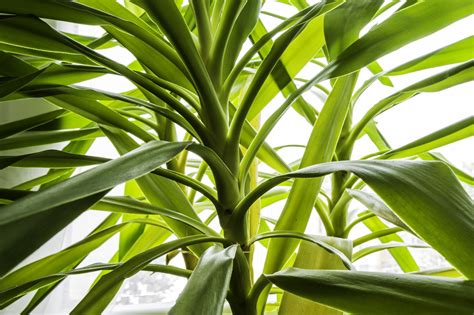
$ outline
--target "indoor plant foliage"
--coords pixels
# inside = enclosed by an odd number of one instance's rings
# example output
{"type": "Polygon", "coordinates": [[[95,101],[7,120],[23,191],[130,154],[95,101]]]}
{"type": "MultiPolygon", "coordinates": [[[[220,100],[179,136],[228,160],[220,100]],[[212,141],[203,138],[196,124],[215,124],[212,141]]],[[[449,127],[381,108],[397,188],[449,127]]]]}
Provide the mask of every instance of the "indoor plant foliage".
{"type": "Polygon", "coordinates": [[[396,149],[389,146],[373,120],[377,115],[420,93],[434,93],[473,79],[472,36],[386,71],[376,62],[381,57],[472,14],[470,0],[381,1],[349,0],[320,1],[310,6],[305,0],[280,1],[298,10],[292,17],[280,18],[278,26],[267,30],[262,21],[261,0],[240,0],[133,0],[121,4],[113,0],[4,0],[0,2],[0,101],[41,98],[58,108],[53,111],[0,125],[0,149],[34,148],[30,154],[2,154],[0,167],[33,167],[47,169],[43,175],[0,191],[3,205],[0,212],[0,304],[3,309],[27,294],[33,296],[24,312],[33,311],[67,275],[103,271],[72,313],[100,314],[114,298],[124,280],[139,272],[154,271],[190,277],[171,314],[220,314],[226,300],[234,314],[261,314],[266,310],[289,314],[339,314],[343,312],[363,314],[471,314],[474,310],[474,272],[474,218],[472,201],[460,182],[472,186],[474,180],[431,150],[468,137],[472,130],[472,118],[465,119],[396,149]],[[285,161],[265,140],[290,106],[313,127],[299,161],[285,161]],[[111,214],[81,241],[54,254],[16,269],[17,265],[88,209],[102,210],[111,214]],[[377,101],[359,121],[351,117],[360,95],[381,83],[391,85],[390,77],[447,65],[434,76],[420,77],[419,81],[377,101]],[[453,269],[421,272],[399,234],[407,230],[445,257],[453,269]],[[359,272],[351,264],[359,258],[387,248],[405,274],[359,272]],[[109,74],[121,76],[134,84],[134,89],[119,93],[78,86],[81,82],[109,74]],[[84,266],[81,261],[115,234],[120,236],[120,245],[110,262],[84,266]],[[54,20],[102,27],[104,35],[98,38],[69,34],[51,26],[54,20]],[[115,159],[93,156],[87,151],[99,136],[109,140],[121,156],[115,159]],[[101,50],[120,45],[137,59],[126,66],[106,57],[101,50]],[[362,136],[373,142],[376,151],[358,160],[351,154],[362,136]],[[326,235],[304,234],[314,210],[324,225],[326,235]],[[183,255],[187,269],[152,262],[163,255],[183,255]],[[284,199],[281,215],[274,221],[261,215],[259,210],[284,199]],[[266,120],[259,123],[259,114],[279,92],[285,97],[266,120]],[[255,242],[267,248],[262,275],[255,272],[255,242]],[[325,94],[323,104],[312,104],[302,94],[315,89],[325,94]],[[372,232],[360,238],[351,238],[351,228],[364,223],[372,232]],[[298,79],[299,70],[311,63],[318,65],[310,78],[298,79]],[[67,142],[62,150],[34,150],[37,145],[67,142]],[[353,214],[349,204],[356,199],[368,210],[353,214]],[[124,195],[107,194],[113,187],[126,182],[124,195]],[[388,15],[381,21],[361,34],[362,29],[382,14],[388,15]],[[378,237],[383,243],[362,249],[358,246],[378,237]],[[369,69],[374,75],[369,81],[362,80],[359,72],[369,69]],[[74,174],[75,167],[92,166],[88,171],[74,174]],[[268,295],[277,294],[276,303],[267,304],[268,295]],[[330,179],[330,189],[322,188],[323,178],[330,179]],[[260,172],[258,166],[265,164],[273,172],[260,172]]]}

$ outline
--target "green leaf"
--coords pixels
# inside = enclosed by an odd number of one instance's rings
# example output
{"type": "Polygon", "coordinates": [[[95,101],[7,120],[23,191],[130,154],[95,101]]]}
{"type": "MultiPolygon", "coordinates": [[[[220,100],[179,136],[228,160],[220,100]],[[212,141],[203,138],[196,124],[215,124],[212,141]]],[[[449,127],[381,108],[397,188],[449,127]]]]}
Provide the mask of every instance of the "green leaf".
{"type": "MultiPolygon", "coordinates": [[[[302,242],[295,261],[293,265],[296,268],[322,270],[320,269],[343,270],[347,269],[347,266],[341,261],[341,257],[327,251],[322,248],[308,242],[302,242]]],[[[328,308],[292,294],[284,292],[279,310],[279,314],[283,315],[300,314],[336,315],[342,315],[341,312],[328,308]]],[[[326,242],[339,249],[348,257],[350,257],[352,252],[352,241],[346,239],[330,237],[324,237],[326,242]]]]}
{"type": "Polygon", "coordinates": [[[48,206],[41,212],[35,212],[35,202],[29,208],[22,208],[23,200],[28,200],[35,199],[35,195],[40,193],[29,194],[1,208],[0,214],[2,221],[0,225],[3,235],[9,236],[0,238],[0,256],[9,258],[0,260],[0,276],[2,276],[13,268],[76,218],[96,202],[104,196],[107,190],[90,194],[81,198],[70,201],[66,201],[59,205],[55,206],[48,206]],[[30,210],[34,213],[25,217],[18,216],[10,220],[8,216],[14,215],[10,209],[17,209],[20,204],[20,211],[30,210]]]}
{"type": "Polygon", "coordinates": [[[432,277],[402,274],[393,274],[369,272],[314,270],[294,269],[285,270],[271,275],[266,275],[267,279],[284,290],[322,304],[354,314],[446,314],[471,314],[474,309],[474,281],[467,281],[437,277],[432,277]]]}
{"type": "Polygon", "coordinates": [[[53,57],[54,59],[89,64],[88,59],[81,56],[72,48],[65,44],[63,39],[59,33],[55,32],[46,24],[37,19],[23,16],[16,16],[4,15],[0,20],[0,42],[5,50],[14,52],[25,53],[24,49],[27,49],[27,55],[31,54],[48,58],[53,57]]]}
{"type": "Polygon", "coordinates": [[[416,155],[461,140],[474,135],[474,117],[472,116],[437,131],[401,147],[384,153],[380,158],[387,159],[391,159],[404,158],[416,155]]]}
{"type": "MultiPolygon", "coordinates": [[[[0,282],[0,293],[14,287],[21,285],[29,281],[62,271],[83,258],[89,253],[101,245],[111,237],[122,229],[134,222],[128,222],[111,226],[107,224],[103,226],[99,226],[95,231],[78,242],[56,253],[43,258],[29,264],[18,269],[2,278],[0,282]]],[[[114,222],[118,219],[116,214],[114,222]]],[[[138,224],[143,224],[143,222],[135,222],[138,224]]]]}
{"type": "MultiPolygon", "coordinates": [[[[356,75],[350,75],[352,76],[342,77],[335,83],[335,87],[326,102],[314,127],[301,163],[301,168],[315,163],[319,163],[331,161],[348,111],[350,106],[350,97],[356,81],[356,75]]],[[[284,208],[275,228],[275,230],[287,230],[303,232],[309,219],[309,217],[322,183],[322,178],[317,179],[304,180],[295,180],[284,208]],[[295,216],[298,216],[298,220],[294,220],[295,216]]],[[[273,272],[279,269],[283,265],[295,248],[298,243],[293,240],[271,240],[265,266],[265,272],[273,272]]]]}
{"type": "MultiPolygon", "coordinates": [[[[37,290],[35,294],[28,304],[23,310],[23,313],[28,313],[35,309],[62,281],[60,281],[53,284],[43,288],[37,290]]],[[[90,235],[108,228],[117,223],[121,216],[117,214],[112,213],[105,218],[89,235],[90,235]]],[[[73,269],[78,267],[82,262],[85,258],[87,254],[85,254],[82,259],[79,260],[66,269],[73,269]]]]}
{"type": "Polygon", "coordinates": [[[469,254],[469,247],[474,241],[474,214],[472,210],[472,200],[463,188],[447,165],[441,162],[401,161],[345,161],[330,163],[325,163],[304,168],[297,171],[275,177],[262,183],[237,206],[236,212],[242,215],[245,211],[241,211],[271,188],[291,177],[302,178],[318,177],[340,171],[348,171],[352,172],[366,182],[386,203],[398,216],[407,225],[419,236],[441,254],[455,267],[468,278],[474,278],[474,257],[469,254]],[[457,235],[454,240],[451,235],[457,235]]]}
{"type": "Polygon", "coordinates": [[[7,53],[3,51],[0,51],[0,63],[4,66],[0,68],[0,72],[3,76],[12,77],[21,75],[25,75],[37,71],[37,69],[31,65],[25,62],[12,54],[7,53]]]}
{"type": "Polygon", "coordinates": [[[110,70],[106,69],[102,67],[94,66],[81,65],[65,64],[59,65],[55,64],[51,64],[46,71],[42,73],[39,77],[32,81],[33,84],[42,85],[65,85],[77,83],[88,80],[93,79],[106,74],[111,74],[110,70]]]}
{"type": "Polygon", "coordinates": [[[11,204],[4,207],[0,213],[0,225],[4,225],[35,214],[43,212],[54,207],[59,207],[64,204],[80,199],[111,188],[121,183],[144,175],[166,162],[187,147],[190,143],[170,143],[158,141],[154,141],[148,143],[133,151],[123,156],[103,164],[69,179],[40,191],[40,192],[27,196],[11,204]]]}
{"type": "Polygon", "coordinates": [[[64,85],[71,84],[95,78],[105,74],[110,74],[111,71],[101,67],[78,65],[60,65],[52,63],[40,70],[32,72],[25,70],[19,71],[15,73],[16,78],[6,81],[0,85],[0,94],[3,99],[8,95],[22,88],[28,87],[32,85],[38,85],[43,87],[49,85],[64,85]]]}
{"type": "Polygon", "coordinates": [[[189,30],[174,1],[170,0],[155,1],[145,0],[137,0],[132,1],[145,9],[147,13],[160,27],[174,46],[181,57],[192,76],[196,89],[202,100],[201,104],[203,107],[203,118],[205,125],[213,130],[215,139],[222,139],[227,134],[226,114],[220,104],[215,90],[210,77],[200,56],[194,44],[189,30]]]}
{"type": "MultiPolygon", "coordinates": [[[[124,117],[117,117],[117,113],[111,109],[124,107],[124,103],[128,103],[152,110],[159,115],[167,118],[182,127],[196,138],[200,138],[189,122],[175,112],[167,108],[143,100],[137,97],[82,87],[52,86],[33,85],[14,95],[15,99],[20,98],[59,96],[59,98],[51,97],[47,98],[50,102],[68,109],[92,120],[106,124],[120,126],[124,129],[139,135],[142,138],[148,138],[130,122],[124,121],[124,117]],[[100,103],[95,102],[95,100],[103,100],[106,101],[113,100],[113,102],[109,103],[107,108],[100,103]],[[85,100],[94,100],[89,102],[94,106],[87,105],[83,102],[77,102],[78,98],[85,100]]],[[[73,118],[71,112],[69,117],[66,115],[61,118],[66,119],[72,124],[82,117],[77,115],[73,118]]]]}
{"type": "Polygon", "coordinates": [[[389,249],[402,247],[423,248],[429,248],[429,246],[425,245],[416,244],[398,243],[387,243],[383,244],[380,244],[366,247],[354,253],[353,257],[352,258],[353,262],[354,262],[366,256],[376,252],[389,249]]]}
{"type": "Polygon", "coordinates": [[[410,232],[412,232],[410,228],[397,217],[393,212],[380,198],[375,195],[370,194],[363,191],[359,190],[348,189],[347,191],[349,195],[361,203],[365,206],[372,212],[381,218],[385,219],[385,220],[410,232]]]}
{"type": "MultiPolygon", "coordinates": [[[[448,167],[442,163],[436,163],[408,161],[392,161],[383,163],[379,161],[361,162],[348,162],[346,170],[350,170],[363,179],[412,230],[440,253],[468,278],[474,278],[474,258],[465,251],[474,240],[474,214],[472,210],[472,200],[462,187],[448,167]],[[363,168],[356,170],[358,164],[363,168]],[[457,235],[455,240],[450,236],[457,235]],[[433,233],[434,229],[438,233],[433,233]]],[[[341,166],[346,163],[340,162],[341,166]]]]}
{"type": "MultiPolygon", "coordinates": [[[[254,100],[247,119],[251,119],[255,116],[281,91],[287,97],[296,90],[296,86],[292,80],[301,70],[315,55],[324,45],[323,18],[319,17],[309,22],[305,28],[299,34],[287,43],[282,45],[285,49],[275,66],[271,73],[264,82],[254,100]],[[305,44],[311,39],[311,46],[305,44]]],[[[304,107],[305,106],[303,101],[298,100],[294,107],[300,110],[298,112],[305,112],[304,107]]],[[[262,56],[266,58],[274,58],[269,54],[267,55],[261,52],[262,56]]],[[[278,45],[281,40],[277,39],[274,45],[278,45]]]]}
{"type": "Polygon", "coordinates": [[[209,235],[219,236],[219,234],[198,220],[191,218],[176,211],[155,206],[147,203],[141,202],[129,197],[106,197],[93,206],[95,210],[114,211],[127,213],[146,214],[157,214],[164,217],[168,217],[186,224],[193,227],[197,230],[209,235]]]}
{"type": "Polygon", "coordinates": [[[255,242],[270,238],[270,239],[279,238],[291,238],[305,241],[314,244],[339,257],[341,261],[346,267],[348,269],[354,269],[350,259],[351,255],[351,251],[346,248],[347,243],[341,247],[336,238],[329,237],[317,235],[311,235],[299,232],[285,231],[273,231],[257,235],[249,241],[249,246],[255,242]]]}
{"type": "Polygon", "coordinates": [[[19,167],[32,167],[55,168],[68,168],[86,166],[98,164],[109,161],[109,159],[100,157],[79,155],[57,150],[47,150],[36,153],[17,156],[0,156],[0,169],[10,166],[19,167]]]}
{"type": "Polygon", "coordinates": [[[436,92],[461,84],[474,80],[474,61],[470,61],[442,72],[411,85],[385,98],[378,102],[368,110],[362,118],[353,128],[349,136],[346,140],[345,146],[351,146],[355,141],[362,131],[369,123],[373,118],[385,111],[422,92],[436,92]]]}
{"type": "MultiPolygon", "coordinates": [[[[176,182],[160,176],[149,174],[136,180],[145,197],[148,199],[151,204],[162,208],[171,209],[198,221],[201,221],[184,193],[176,182]]],[[[114,145],[120,154],[124,154],[129,151],[135,149],[138,145],[132,138],[117,129],[104,128],[104,132],[114,145]]],[[[198,234],[195,229],[174,219],[170,218],[164,217],[165,221],[177,235],[181,237],[198,234]]],[[[196,245],[189,248],[199,255],[207,248],[205,245],[196,245]]]]}
{"type": "Polygon", "coordinates": [[[185,287],[178,298],[175,305],[171,309],[169,314],[203,314],[218,314],[222,312],[225,299],[226,298],[233,267],[233,261],[236,254],[237,244],[223,249],[219,246],[215,245],[206,250],[201,257],[198,264],[194,270],[185,287]]]}
{"type": "MultiPolygon", "coordinates": [[[[117,268],[121,265],[120,263],[114,264],[95,263],[94,264],[83,267],[45,276],[28,282],[20,286],[9,289],[0,293],[0,303],[7,301],[2,305],[7,305],[11,302],[21,297],[25,294],[34,290],[43,291],[47,285],[54,287],[65,278],[70,275],[77,275],[104,270],[113,270],[117,268]]],[[[191,272],[187,270],[171,266],[151,264],[144,268],[144,271],[157,272],[170,274],[183,277],[189,277],[191,272]]],[[[30,303],[28,310],[32,310],[33,305],[30,303]]]]}
{"type": "MultiPolygon", "coordinates": [[[[264,142],[259,149],[256,155],[260,160],[269,166],[276,171],[281,172],[285,172],[290,170],[290,168],[272,147],[266,142],[264,142]]],[[[242,133],[240,141],[242,146],[246,148],[250,146],[252,139],[255,137],[256,133],[252,128],[252,132],[247,130],[250,129],[250,125],[245,124],[242,133]]]]}
{"type": "Polygon", "coordinates": [[[56,95],[58,96],[46,98],[47,100],[56,105],[76,113],[95,122],[123,129],[123,130],[131,133],[144,141],[150,141],[155,139],[145,131],[127,119],[108,107],[96,101],[86,100],[80,97],[65,95],[56,95]]]}
{"type": "Polygon", "coordinates": [[[0,3],[0,8],[2,12],[23,15],[31,15],[43,18],[59,20],[76,23],[95,25],[113,25],[136,36],[152,46],[161,53],[177,64],[182,64],[179,60],[176,55],[160,36],[156,36],[157,32],[144,21],[137,17],[115,1],[105,0],[98,1],[92,0],[88,0],[60,2],[53,0],[46,0],[39,3],[34,0],[23,0],[17,1],[7,0],[0,3]]]}
{"type": "Polygon", "coordinates": [[[327,14],[324,20],[324,32],[327,48],[329,53],[330,59],[335,59],[343,51],[359,38],[359,33],[370,21],[383,3],[381,0],[346,0],[342,5],[327,14]]]}
{"type": "Polygon", "coordinates": [[[447,267],[443,268],[438,268],[425,270],[417,272],[412,273],[415,274],[426,275],[433,276],[439,276],[457,278],[463,278],[461,274],[455,269],[450,267],[447,267]]]}
{"type": "Polygon", "coordinates": [[[3,150],[7,150],[28,147],[74,140],[79,140],[94,139],[97,137],[102,135],[98,128],[84,128],[86,129],[72,130],[37,131],[30,131],[14,136],[3,139],[0,139],[0,146],[3,150]]]}
{"type": "Polygon", "coordinates": [[[32,81],[47,69],[42,69],[38,71],[33,73],[30,73],[24,76],[17,78],[12,79],[2,83],[0,86],[0,98],[3,98],[11,94],[20,89],[32,81]]]}
{"type": "MultiPolygon", "coordinates": [[[[415,272],[420,269],[417,263],[408,248],[401,247],[397,248],[392,248],[388,249],[390,254],[399,266],[403,272],[415,272]]],[[[389,227],[377,217],[371,217],[363,222],[366,227],[372,232],[388,229],[389,227]]],[[[396,242],[401,243],[404,241],[397,233],[391,234],[379,237],[378,240],[383,243],[396,242]]]]}
{"type": "Polygon", "coordinates": [[[150,249],[131,258],[114,270],[104,276],[93,286],[89,292],[72,311],[71,314],[82,314],[86,313],[96,314],[100,314],[115,296],[116,290],[122,283],[125,279],[132,276],[141,270],[154,260],[165,254],[174,250],[195,244],[211,242],[229,243],[224,239],[219,237],[197,236],[191,236],[169,242],[150,249]]]}
{"type": "Polygon", "coordinates": [[[427,54],[415,59],[396,67],[384,74],[387,76],[395,76],[431,68],[467,61],[474,58],[474,54],[472,48],[474,45],[474,36],[470,36],[466,38],[451,44],[427,54]]]}
{"type": "MultiPolygon", "coordinates": [[[[249,24],[254,23],[258,18],[258,9],[260,6],[260,1],[253,1],[254,3],[246,7],[247,1],[239,0],[233,1],[224,1],[220,15],[218,18],[219,22],[215,27],[210,49],[209,53],[205,52],[203,54],[204,58],[208,59],[207,67],[215,86],[219,86],[223,80],[223,75],[224,59],[226,56],[225,50],[233,45],[230,42],[233,28],[240,16],[244,13],[244,9],[247,7],[245,14],[249,19],[249,24]],[[252,8],[257,4],[257,12],[249,12],[248,9],[252,8]],[[252,22],[251,16],[253,15],[255,16],[252,22]]],[[[235,37],[231,39],[235,41],[235,44],[239,45],[239,38],[235,37]]],[[[247,34],[239,34],[245,38],[247,34]]],[[[250,31],[253,25],[249,25],[250,31]]],[[[240,21],[240,25],[245,22],[240,21]]],[[[234,48],[242,48],[238,46],[234,48]]]]}
{"type": "Polygon", "coordinates": [[[134,36],[130,35],[112,27],[106,27],[105,29],[111,34],[128,50],[135,56],[138,61],[149,69],[152,73],[161,78],[163,78],[176,84],[181,88],[193,91],[194,89],[190,82],[183,73],[180,68],[163,55],[155,50],[147,44],[134,36]]]}
{"type": "Polygon", "coordinates": [[[223,77],[226,78],[232,69],[238,57],[243,45],[254,28],[258,20],[261,4],[261,0],[254,1],[247,1],[236,19],[228,38],[223,58],[223,77]]]}
{"type": "Polygon", "coordinates": [[[453,165],[453,164],[446,159],[442,154],[438,153],[423,153],[419,155],[419,157],[424,160],[430,160],[439,161],[443,162],[448,165],[455,174],[459,179],[460,180],[472,186],[474,186],[474,177],[470,174],[469,174],[453,165]]]}
{"type": "MultiPolygon", "coordinates": [[[[286,98],[296,91],[296,85],[291,81],[300,71],[317,53],[323,46],[325,41],[324,37],[323,24],[324,15],[343,3],[342,1],[328,1],[326,2],[320,2],[308,8],[305,15],[299,19],[297,24],[293,26],[280,36],[275,41],[270,51],[267,50],[265,46],[260,49],[260,54],[263,60],[247,92],[246,97],[242,103],[244,107],[248,107],[248,114],[247,119],[250,120],[256,116],[281,90],[286,98]],[[311,41],[311,45],[306,44],[311,41]]],[[[302,99],[298,98],[294,107],[297,111],[302,114],[312,123],[314,123],[315,113],[313,108],[302,99]]],[[[266,34],[263,24],[259,23],[253,32],[252,38],[256,39],[263,38],[266,34]]]]}
{"type": "Polygon", "coordinates": [[[467,16],[472,13],[469,0],[455,0],[447,2],[443,0],[433,0],[429,1],[420,1],[415,4],[408,7],[393,14],[384,21],[374,27],[365,35],[356,41],[339,55],[324,71],[325,77],[337,77],[360,69],[381,57],[406,45],[416,40],[431,34],[467,16]],[[443,11],[446,14],[438,14],[443,11]]]}
{"type": "Polygon", "coordinates": [[[61,169],[49,170],[47,174],[25,181],[13,187],[14,189],[25,190],[30,190],[35,187],[41,185],[54,181],[63,177],[66,175],[71,175],[72,172],[73,174],[73,169],[67,168],[65,169],[61,169]]]}
{"type": "Polygon", "coordinates": [[[24,119],[20,119],[7,123],[0,125],[0,139],[8,137],[16,134],[36,127],[51,121],[64,113],[64,110],[57,110],[49,112],[43,114],[32,116],[24,119]]]}

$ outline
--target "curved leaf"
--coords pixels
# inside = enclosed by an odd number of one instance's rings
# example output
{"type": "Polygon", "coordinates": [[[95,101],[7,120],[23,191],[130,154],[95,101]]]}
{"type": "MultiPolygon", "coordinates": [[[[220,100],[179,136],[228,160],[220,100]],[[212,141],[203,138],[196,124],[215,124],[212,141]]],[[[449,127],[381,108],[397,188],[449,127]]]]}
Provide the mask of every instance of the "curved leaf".
{"type": "Polygon", "coordinates": [[[29,131],[8,138],[0,139],[0,146],[3,150],[7,150],[21,148],[68,141],[73,140],[79,140],[94,139],[102,135],[98,128],[83,128],[85,129],[73,130],[67,130],[67,129],[48,131],[29,131]]]}
{"type": "Polygon", "coordinates": [[[197,265],[183,290],[177,300],[175,305],[171,309],[169,315],[178,314],[197,314],[195,315],[217,314],[221,313],[223,308],[224,303],[232,273],[233,263],[238,245],[234,245],[223,249],[219,246],[215,245],[206,250],[201,257],[197,265]]]}
{"type": "Polygon", "coordinates": [[[4,207],[0,213],[0,226],[30,216],[43,212],[54,207],[59,207],[64,204],[89,196],[101,191],[107,190],[121,183],[144,175],[166,162],[187,147],[190,143],[169,143],[157,141],[153,141],[148,143],[133,151],[123,156],[80,174],[58,184],[49,187],[34,194],[25,197],[15,202],[4,207]]]}
{"type": "Polygon", "coordinates": [[[23,119],[16,120],[11,122],[0,125],[0,139],[8,137],[16,134],[36,127],[53,120],[59,116],[64,113],[64,110],[57,110],[49,112],[43,114],[37,115],[23,119]]]}
{"type": "Polygon", "coordinates": [[[472,48],[474,45],[474,36],[470,36],[466,38],[446,46],[396,67],[383,74],[387,76],[395,76],[422,70],[435,67],[467,61],[474,58],[474,54],[472,48]]]}
{"type": "Polygon", "coordinates": [[[103,277],[93,286],[89,292],[73,310],[70,314],[101,313],[114,297],[116,292],[116,288],[121,286],[122,282],[127,278],[130,277],[140,271],[155,259],[163,255],[176,249],[196,244],[208,242],[212,242],[229,243],[224,239],[219,237],[197,236],[191,236],[169,242],[150,249],[129,259],[128,261],[103,277]]]}
{"type": "Polygon", "coordinates": [[[268,190],[291,177],[302,178],[318,177],[339,171],[348,171],[352,172],[365,181],[412,230],[440,253],[462,273],[468,278],[474,278],[474,258],[470,253],[470,246],[474,241],[474,213],[472,209],[472,200],[460,184],[448,166],[441,162],[402,161],[345,161],[330,163],[325,163],[304,168],[297,171],[275,177],[263,183],[252,192],[237,206],[236,215],[241,215],[246,212],[247,207],[268,190]],[[456,234],[456,238],[451,237],[456,234]]]}
{"type": "Polygon", "coordinates": [[[397,226],[401,227],[411,233],[411,229],[397,217],[389,207],[381,200],[375,195],[370,194],[363,191],[359,190],[348,189],[347,191],[349,195],[361,203],[378,216],[397,226]]]}
{"type": "Polygon", "coordinates": [[[402,274],[393,274],[369,272],[314,270],[306,270],[293,268],[266,276],[268,280],[287,291],[325,305],[354,314],[449,314],[471,314],[474,309],[474,281],[468,281],[449,279],[442,277],[432,277],[402,274]]]}
{"type": "Polygon", "coordinates": [[[403,158],[416,155],[463,139],[474,135],[474,116],[467,118],[437,131],[396,149],[391,150],[383,154],[380,158],[387,159],[403,158]]]}
{"type": "Polygon", "coordinates": [[[128,213],[149,214],[157,214],[162,216],[171,218],[184,223],[195,228],[197,230],[209,235],[218,236],[219,234],[199,221],[182,214],[180,212],[155,206],[150,204],[138,201],[128,197],[106,197],[94,205],[94,209],[98,210],[113,211],[128,213]]]}
{"type": "Polygon", "coordinates": [[[372,246],[366,247],[354,253],[353,256],[352,261],[354,262],[366,256],[376,252],[389,249],[402,247],[423,248],[429,248],[429,246],[425,245],[418,244],[396,243],[387,243],[383,244],[380,244],[372,246]]]}
{"type": "MultiPolygon", "coordinates": [[[[26,217],[20,217],[8,220],[7,223],[3,222],[0,225],[3,234],[9,236],[0,238],[0,257],[8,257],[8,259],[0,259],[0,275],[2,276],[13,268],[25,258],[31,254],[37,249],[81,214],[106,194],[107,190],[101,192],[90,194],[84,197],[71,201],[67,201],[58,206],[49,206],[41,212],[36,212],[26,217]],[[55,220],[50,220],[52,216],[55,220]]],[[[29,194],[8,205],[3,206],[0,212],[0,216],[11,214],[8,209],[26,199],[34,199],[35,194],[29,194]]],[[[25,210],[35,210],[30,208],[22,208],[25,210]]]]}
{"type": "Polygon", "coordinates": [[[19,156],[0,156],[0,169],[10,166],[19,167],[32,167],[55,168],[68,168],[86,166],[98,164],[109,161],[109,159],[100,157],[80,155],[56,150],[48,150],[19,156]]]}
{"type": "Polygon", "coordinates": [[[281,238],[292,238],[306,241],[314,244],[319,246],[323,248],[327,251],[339,257],[343,264],[349,269],[354,269],[350,259],[351,252],[343,251],[337,248],[333,243],[334,239],[329,237],[316,235],[311,235],[299,232],[285,231],[271,231],[273,232],[268,232],[257,235],[249,241],[249,244],[266,239],[281,238]]]}
{"type": "MultiPolygon", "coordinates": [[[[394,248],[388,249],[390,254],[399,266],[403,272],[415,272],[420,269],[417,263],[408,248],[400,247],[398,248],[394,248]]],[[[372,232],[383,230],[389,228],[384,222],[377,217],[373,217],[368,219],[363,222],[366,227],[372,232]]],[[[400,243],[404,241],[398,234],[394,233],[395,234],[391,234],[379,237],[378,240],[383,243],[396,242],[400,243]]]]}

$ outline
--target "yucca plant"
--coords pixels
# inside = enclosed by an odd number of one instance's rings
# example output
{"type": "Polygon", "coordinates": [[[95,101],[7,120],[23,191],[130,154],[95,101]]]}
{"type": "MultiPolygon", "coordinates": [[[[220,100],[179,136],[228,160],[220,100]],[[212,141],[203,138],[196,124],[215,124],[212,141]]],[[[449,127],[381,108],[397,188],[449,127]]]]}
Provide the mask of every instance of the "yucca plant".
{"type": "Polygon", "coordinates": [[[24,312],[32,312],[67,276],[102,271],[82,301],[72,310],[72,314],[101,314],[127,278],[139,272],[159,272],[190,278],[170,314],[221,314],[226,299],[233,314],[261,314],[267,311],[283,314],[472,314],[474,310],[474,214],[472,201],[460,182],[473,186],[474,179],[431,150],[468,137],[473,131],[472,116],[398,148],[391,148],[373,120],[377,115],[420,93],[437,92],[474,79],[472,36],[385,71],[376,60],[472,14],[472,0],[383,1],[379,0],[328,0],[309,5],[305,0],[280,1],[296,14],[285,18],[261,10],[261,0],[137,0],[118,2],[114,0],[1,0],[0,5],[0,102],[28,101],[32,109],[40,97],[57,109],[0,125],[1,168],[43,168],[43,175],[0,189],[0,277],[0,305],[5,308],[29,293],[32,297],[24,312]],[[306,119],[312,130],[300,159],[288,162],[265,140],[290,107],[306,119]],[[106,219],[78,243],[40,260],[18,267],[22,261],[88,209],[110,212],[106,219]],[[352,118],[360,96],[382,84],[392,86],[390,77],[447,65],[442,71],[384,97],[371,107],[359,121],[352,118]],[[413,234],[446,258],[453,267],[442,271],[421,271],[400,235],[401,230],[413,234]],[[405,273],[397,274],[356,271],[352,262],[380,250],[388,250],[405,273]],[[136,87],[121,94],[77,84],[106,75],[125,78],[136,87]],[[85,266],[80,262],[117,233],[121,243],[110,261],[85,266]],[[56,21],[98,26],[105,32],[98,38],[64,32],[56,21]],[[89,148],[100,136],[111,142],[121,156],[113,159],[88,154],[89,148]],[[126,66],[105,56],[102,50],[117,46],[129,51],[136,60],[126,66]],[[377,150],[356,161],[352,153],[362,135],[373,143],[377,150]],[[259,214],[262,209],[283,200],[285,205],[276,221],[259,214]],[[182,255],[187,268],[153,263],[158,257],[182,255]],[[260,261],[254,259],[255,242],[267,248],[262,275],[253,270],[260,261]],[[326,235],[305,234],[307,227],[318,223],[308,219],[314,210],[324,226],[326,235]],[[260,114],[279,93],[285,97],[265,121],[260,121],[260,114]],[[349,232],[357,225],[365,225],[372,232],[354,239],[349,232]],[[272,14],[280,23],[271,30],[261,19],[263,14],[272,14]],[[322,104],[304,97],[306,91],[317,91],[324,96],[322,104]],[[66,142],[61,150],[40,150],[36,146],[66,142]],[[125,183],[125,193],[120,196],[109,193],[115,186],[125,183]],[[368,210],[354,213],[351,201],[358,200],[368,210]],[[359,73],[367,69],[374,74],[368,81],[359,73]],[[28,153],[16,154],[9,150],[31,147],[28,153]],[[364,243],[378,238],[382,244],[366,247],[364,243]],[[300,71],[309,67],[310,77],[301,78],[300,71]],[[76,167],[91,166],[86,172],[75,172],[76,167]],[[267,303],[268,295],[276,295],[275,303],[267,303]],[[322,187],[324,177],[331,185],[322,187]]]}

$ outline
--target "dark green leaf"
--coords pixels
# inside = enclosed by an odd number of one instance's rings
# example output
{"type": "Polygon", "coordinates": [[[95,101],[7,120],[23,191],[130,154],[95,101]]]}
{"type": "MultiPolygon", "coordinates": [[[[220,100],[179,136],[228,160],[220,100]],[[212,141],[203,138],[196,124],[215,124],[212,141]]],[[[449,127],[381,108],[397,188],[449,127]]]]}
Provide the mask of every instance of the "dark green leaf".
{"type": "Polygon", "coordinates": [[[426,314],[472,314],[474,307],[474,281],[467,281],[443,278],[401,274],[388,274],[384,273],[325,270],[307,270],[294,268],[265,276],[272,282],[282,289],[322,304],[354,314],[426,314]]]}
{"type": "Polygon", "coordinates": [[[2,208],[0,215],[0,225],[14,222],[20,219],[40,213],[54,207],[60,207],[65,204],[97,193],[111,188],[121,183],[144,175],[166,162],[187,147],[190,143],[171,143],[156,141],[148,143],[137,149],[123,156],[103,164],[60,183],[49,187],[39,192],[25,197],[13,203],[2,208]]]}
{"type": "Polygon", "coordinates": [[[233,265],[233,261],[235,257],[237,248],[237,244],[224,249],[219,246],[215,245],[206,250],[201,257],[186,286],[183,290],[169,314],[173,315],[186,314],[206,315],[207,314],[218,314],[222,312],[224,303],[232,273],[233,265]]]}

